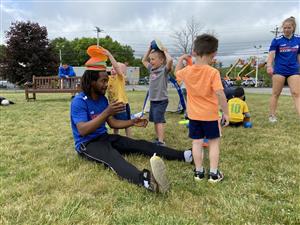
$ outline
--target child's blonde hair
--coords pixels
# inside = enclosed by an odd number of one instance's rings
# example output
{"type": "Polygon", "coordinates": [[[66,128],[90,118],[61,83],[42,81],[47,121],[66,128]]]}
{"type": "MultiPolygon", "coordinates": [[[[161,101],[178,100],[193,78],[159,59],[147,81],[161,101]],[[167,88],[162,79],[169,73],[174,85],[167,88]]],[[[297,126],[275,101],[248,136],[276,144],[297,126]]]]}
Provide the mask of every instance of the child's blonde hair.
{"type": "Polygon", "coordinates": [[[282,27],[283,27],[285,23],[289,23],[293,26],[294,30],[293,28],[293,33],[295,33],[296,27],[296,21],[295,17],[292,16],[286,19],[282,22],[282,27]]]}
{"type": "Polygon", "coordinates": [[[163,51],[159,50],[154,50],[154,49],[149,53],[151,54],[156,53],[160,59],[162,59],[164,62],[165,64],[166,58],[166,57],[163,51]]]}

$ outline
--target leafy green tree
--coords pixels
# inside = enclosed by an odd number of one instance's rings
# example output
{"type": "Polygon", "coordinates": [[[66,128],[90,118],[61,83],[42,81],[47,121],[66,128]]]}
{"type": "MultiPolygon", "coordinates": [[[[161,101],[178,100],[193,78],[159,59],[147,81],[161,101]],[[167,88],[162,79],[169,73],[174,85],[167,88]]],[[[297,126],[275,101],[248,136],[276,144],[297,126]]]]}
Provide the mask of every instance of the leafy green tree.
{"type": "MultiPolygon", "coordinates": [[[[81,38],[75,38],[74,40],[70,41],[64,38],[57,38],[51,41],[51,45],[56,50],[54,51],[58,54],[61,49],[62,62],[75,66],[83,66],[85,62],[89,59],[89,57],[86,52],[87,48],[92,45],[96,45],[98,39],[94,38],[88,38],[85,37],[81,38]]],[[[99,38],[99,45],[109,50],[113,54],[117,61],[122,62],[127,62],[130,66],[135,61],[133,49],[129,46],[125,45],[121,45],[118,41],[114,41],[111,37],[107,36],[104,38],[99,38]]]]}
{"type": "Polygon", "coordinates": [[[0,63],[3,62],[3,61],[5,57],[5,53],[6,49],[5,45],[0,45],[0,63]]]}
{"type": "Polygon", "coordinates": [[[48,33],[46,27],[40,25],[29,21],[25,22],[20,22],[18,21],[11,24],[9,31],[6,31],[7,47],[5,52],[4,69],[4,73],[7,79],[11,82],[20,84],[32,80],[32,75],[41,76],[56,75],[58,62],[57,61],[57,57],[54,53],[53,48],[49,45],[49,41],[47,37],[48,33]]]}

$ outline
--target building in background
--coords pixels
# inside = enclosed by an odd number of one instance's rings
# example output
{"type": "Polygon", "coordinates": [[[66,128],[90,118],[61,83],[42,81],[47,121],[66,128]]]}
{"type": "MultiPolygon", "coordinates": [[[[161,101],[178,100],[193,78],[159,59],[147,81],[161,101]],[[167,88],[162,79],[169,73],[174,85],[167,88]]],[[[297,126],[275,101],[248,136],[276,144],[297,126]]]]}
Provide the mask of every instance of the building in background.
{"type": "MultiPolygon", "coordinates": [[[[127,67],[127,72],[126,76],[127,84],[138,84],[140,73],[140,68],[138,67],[127,67]]],[[[81,77],[86,69],[86,67],[73,67],[74,70],[76,74],[76,76],[81,77]]],[[[109,70],[112,68],[110,67],[106,68],[109,70]]]]}

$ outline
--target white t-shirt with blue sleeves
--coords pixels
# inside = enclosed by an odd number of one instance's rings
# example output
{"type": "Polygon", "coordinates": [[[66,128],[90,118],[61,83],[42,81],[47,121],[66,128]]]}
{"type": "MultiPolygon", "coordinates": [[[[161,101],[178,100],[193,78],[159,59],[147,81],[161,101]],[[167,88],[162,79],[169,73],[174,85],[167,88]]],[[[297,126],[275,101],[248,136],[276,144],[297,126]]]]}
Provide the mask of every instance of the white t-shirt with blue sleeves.
{"type": "Polygon", "coordinates": [[[82,92],[74,98],[71,104],[71,111],[70,113],[72,130],[75,143],[75,149],[80,153],[80,147],[81,143],[85,143],[94,139],[102,135],[107,133],[107,129],[105,125],[106,123],[101,124],[101,126],[97,130],[90,134],[85,136],[80,135],[76,125],[81,122],[87,122],[93,119],[103,112],[107,108],[108,104],[108,99],[104,96],[100,96],[98,100],[94,100],[87,96],[82,92]]]}
{"type": "Polygon", "coordinates": [[[295,34],[289,39],[287,38],[282,35],[274,39],[273,40],[270,47],[269,51],[275,51],[274,68],[274,74],[286,75],[286,76],[290,75],[299,74],[299,67],[298,56],[300,53],[300,36],[295,34]]]}

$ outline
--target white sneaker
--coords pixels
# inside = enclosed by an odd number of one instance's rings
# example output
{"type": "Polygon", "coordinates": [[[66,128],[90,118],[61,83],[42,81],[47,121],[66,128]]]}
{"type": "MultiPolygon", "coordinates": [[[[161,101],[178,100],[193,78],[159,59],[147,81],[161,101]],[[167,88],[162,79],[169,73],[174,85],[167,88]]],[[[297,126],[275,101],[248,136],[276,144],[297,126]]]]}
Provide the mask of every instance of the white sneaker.
{"type": "Polygon", "coordinates": [[[269,118],[269,122],[272,123],[276,123],[277,121],[277,117],[274,115],[270,115],[269,118]]]}
{"type": "Polygon", "coordinates": [[[153,180],[157,185],[157,186],[154,191],[157,192],[166,193],[169,189],[169,181],[167,177],[167,173],[165,165],[162,159],[155,154],[150,158],[150,162],[152,173],[154,180],[153,180]]]}

